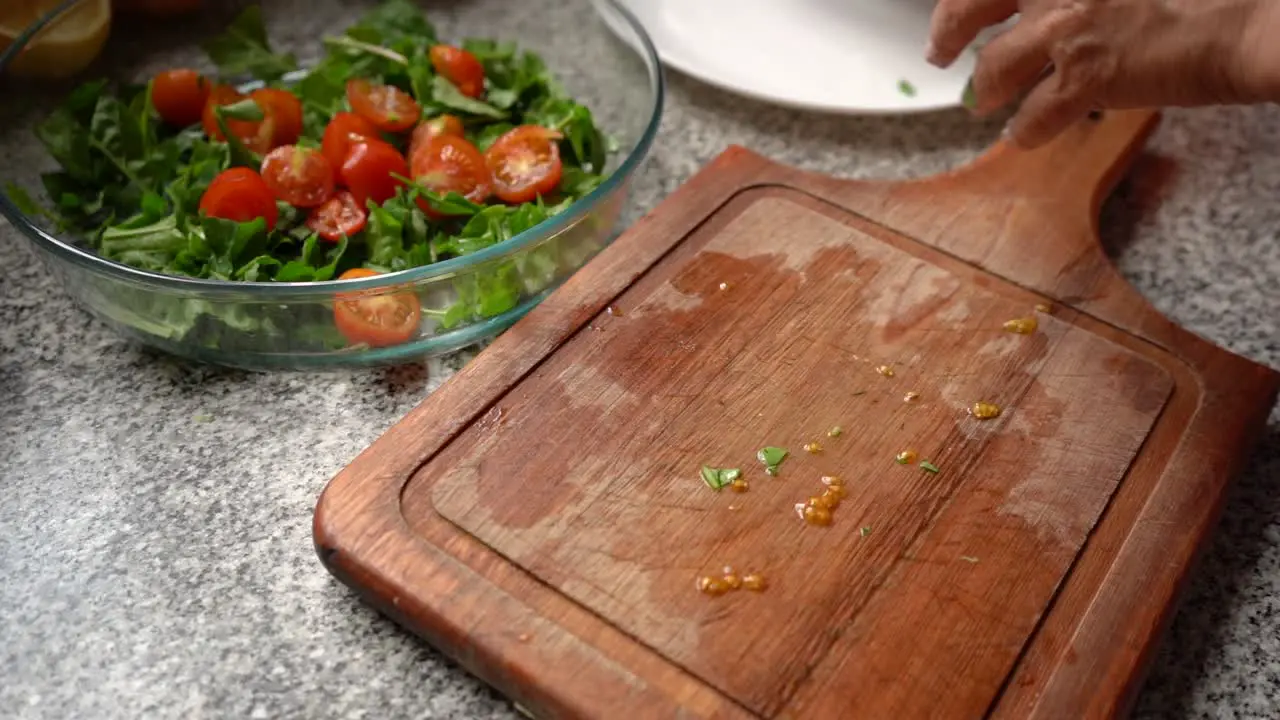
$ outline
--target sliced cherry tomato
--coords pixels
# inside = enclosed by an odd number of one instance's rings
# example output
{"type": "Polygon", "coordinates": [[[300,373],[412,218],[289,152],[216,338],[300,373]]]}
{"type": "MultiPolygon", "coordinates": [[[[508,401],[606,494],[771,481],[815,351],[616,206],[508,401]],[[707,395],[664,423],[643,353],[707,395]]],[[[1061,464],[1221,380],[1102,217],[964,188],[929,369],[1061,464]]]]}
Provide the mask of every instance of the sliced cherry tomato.
{"type": "Polygon", "coordinates": [[[423,122],[416,127],[411,138],[409,156],[413,155],[415,150],[420,147],[433,137],[441,135],[452,135],[460,137],[465,137],[465,129],[460,119],[453,115],[443,114],[423,122]]]}
{"type": "MultiPolygon", "coordinates": [[[[354,293],[341,293],[335,299],[334,306],[335,326],[352,344],[366,344],[373,347],[385,347],[403,343],[413,338],[419,327],[421,316],[421,307],[416,295],[411,292],[394,292],[387,294],[374,294],[370,291],[354,293]]],[[[349,279],[376,276],[377,272],[362,268],[354,268],[343,273],[339,279],[349,279]]]]}
{"type": "Polygon", "coordinates": [[[408,177],[409,168],[405,158],[391,145],[379,140],[369,140],[354,144],[340,171],[341,181],[351,192],[362,209],[368,200],[381,204],[395,195],[397,188],[403,185],[403,181],[392,176],[408,177]]]}
{"type": "Polygon", "coordinates": [[[349,237],[361,231],[366,225],[368,214],[364,207],[358,203],[353,195],[347,191],[339,191],[326,202],[311,211],[306,222],[307,227],[314,231],[323,239],[336,242],[345,236],[349,237]]]}
{"type": "Polygon", "coordinates": [[[351,79],[346,86],[346,95],[353,110],[380,129],[389,132],[399,132],[413,128],[421,116],[421,108],[411,95],[391,85],[375,85],[364,79],[351,79]]]}
{"type": "Polygon", "coordinates": [[[334,168],[320,151],[308,148],[301,148],[295,145],[285,145],[272,150],[264,159],[261,169],[262,178],[277,198],[296,207],[309,208],[324,204],[333,194],[336,180],[334,168]]]}
{"type": "Polygon", "coordinates": [[[432,47],[429,52],[431,62],[437,73],[449,80],[465,95],[472,98],[479,98],[484,93],[485,74],[484,67],[477,57],[468,51],[452,46],[440,44],[432,47]]]}
{"type": "Polygon", "coordinates": [[[515,204],[532,201],[540,195],[546,195],[556,190],[562,178],[563,168],[557,141],[563,137],[561,133],[544,127],[533,125],[524,125],[506,132],[485,152],[485,160],[493,179],[495,194],[504,202],[515,204]]]}
{"type": "Polygon", "coordinates": [[[274,227],[278,219],[278,209],[273,194],[259,174],[248,168],[238,167],[229,169],[217,175],[201,197],[199,210],[207,216],[242,222],[247,222],[260,217],[265,219],[268,231],[274,227]]]}
{"type": "Polygon", "coordinates": [[[152,105],[163,120],[169,124],[182,127],[193,125],[202,121],[204,109],[212,87],[205,78],[194,70],[186,69],[174,69],[157,74],[153,79],[151,93],[152,105]]]}
{"type": "Polygon", "coordinates": [[[261,142],[268,147],[258,152],[265,152],[280,146],[296,143],[301,135],[303,127],[303,107],[297,96],[287,90],[272,88],[254,90],[250,96],[261,108],[269,120],[270,136],[261,142]]]}
{"type": "MultiPolygon", "coordinates": [[[[454,191],[475,203],[484,203],[492,195],[492,182],[483,156],[477,148],[464,138],[452,135],[439,135],[428,140],[415,151],[411,159],[412,176],[418,183],[441,195],[454,191]]],[[[424,198],[419,198],[418,205],[431,217],[438,219],[445,217],[434,210],[424,198]]]]}
{"type": "MultiPolygon", "coordinates": [[[[203,128],[207,136],[213,139],[225,141],[225,137],[218,126],[214,110],[220,106],[231,105],[246,100],[246,96],[230,86],[219,85],[212,88],[206,102],[202,115],[203,128]]],[[[226,124],[229,130],[248,145],[250,141],[258,137],[266,121],[265,116],[263,121],[250,121],[227,119],[226,124]]]]}
{"type": "Polygon", "coordinates": [[[367,120],[357,114],[346,112],[339,112],[331,119],[324,132],[322,142],[322,152],[334,168],[341,168],[353,144],[365,140],[380,140],[377,128],[367,120]]]}
{"type": "Polygon", "coordinates": [[[251,98],[260,108],[264,117],[261,121],[226,120],[227,128],[240,139],[248,149],[263,155],[276,147],[296,142],[302,130],[302,111],[300,102],[297,97],[287,91],[275,89],[259,89],[246,96],[230,86],[217,86],[211,91],[203,112],[203,127],[208,136],[217,140],[225,140],[216,120],[214,109],[218,106],[229,105],[251,98]]]}

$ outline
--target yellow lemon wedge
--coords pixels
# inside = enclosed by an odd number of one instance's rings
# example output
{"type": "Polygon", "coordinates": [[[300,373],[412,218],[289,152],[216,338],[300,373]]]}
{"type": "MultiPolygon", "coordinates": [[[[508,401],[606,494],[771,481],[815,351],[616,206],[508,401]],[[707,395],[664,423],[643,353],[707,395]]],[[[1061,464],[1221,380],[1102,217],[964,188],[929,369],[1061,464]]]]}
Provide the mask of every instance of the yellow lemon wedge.
{"type": "MultiPolygon", "coordinates": [[[[58,79],[70,77],[85,69],[100,53],[109,35],[112,15],[111,0],[82,0],[71,9],[44,27],[28,44],[8,68],[9,72],[16,76],[34,78],[58,79]]],[[[61,4],[63,0],[0,0],[0,52],[8,48],[25,29],[61,4]]]]}

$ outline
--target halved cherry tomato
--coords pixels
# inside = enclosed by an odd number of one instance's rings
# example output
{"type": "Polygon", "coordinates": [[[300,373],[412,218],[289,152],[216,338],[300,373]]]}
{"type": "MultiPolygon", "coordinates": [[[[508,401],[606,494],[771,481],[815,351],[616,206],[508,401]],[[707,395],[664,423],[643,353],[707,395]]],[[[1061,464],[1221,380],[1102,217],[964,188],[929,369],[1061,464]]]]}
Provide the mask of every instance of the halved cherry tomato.
{"type": "MultiPolygon", "coordinates": [[[[335,326],[352,344],[366,344],[373,347],[384,347],[400,344],[413,338],[419,327],[421,316],[421,307],[416,295],[411,292],[395,292],[388,294],[375,294],[371,291],[352,293],[341,293],[335,299],[334,306],[335,326]]],[[[354,268],[343,273],[339,279],[349,279],[376,276],[378,272],[362,268],[354,268]]]]}
{"type": "Polygon", "coordinates": [[[296,207],[309,208],[318,206],[326,202],[333,194],[336,180],[334,168],[319,150],[284,144],[268,153],[262,164],[261,171],[262,178],[277,198],[296,207]]]}
{"type": "Polygon", "coordinates": [[[420,120],[421,108],[411,95],[391,85],[375,85],[364,79],[351,79],[346,86],[346,93],[348,101],[355,113],[363,117],[382,130],[390,132],[400,132],[411,128],[420,120]]]}
{"type": "Polygon", "coordinates": [[[563,137],[558,131],[535,125],[524,125],[506,132],[485,152],[485,161],[493,179],[495,194],[504,202],[515,204],[532,201],[540,195],[546,195],[556,190],[562,178],[563,166],[557,141],[563,137]]]}
{"type": "Polygon", "coordinates": [[[403,181],[396,178],[392,174],[408,177],[409,168],[405,158],[391,145],[379,140],[368,140],[353,145],[340,171],[340,180],[351,192],[360,206],[365,207],[368,200],[381,204],[395,195],[397,188],[403,185],[403,181]]]}
{"type": "Polygon", "coordinates": [[[441,135],[454,135],[460,137],[465,137],[465,129],[460,119],[453,115],[443,114],[425,121],[416,127],[411,137],[409,154],[411,158],[416,149],[422,146],[425,142],[433,137],[441,135]]]}
{"type": "Polygon", "coordinates": [[[297,96],[287,90],[272,88],[263,88],[251,92],[250,96],[261,108],[270,121],[271,135],[265,142],[269,146],[258,152],[265,152],[280,146],[296,143],[301,135],[303,127],[303,107],[297,96]]]}
{"type": "MultiPolygon", "coordinates": [[[[214,111],[219,106],[231,105],[244,100],[248,97],[232,87],[224,85],[217,85],[211,89],[202,113],[203,128],[207,136],[213,139],[225,141],[225,138],[218,125],[214,111]]],[[[229,130],[248,145],[251,140],[256,140],[266,123],[266,118],[262,121],[251,121],[227,119],[226,124],[229,130]]]]}
{"type": "Polygon", "coordinates": [[[432,47],[429,52],[432,64],[437,73],[449,80],[465,95],[472,98],[479,98],[484,92],[485,73],[483,65],[476,56],[465,50],[452,46],[440,44],[432,47]]]}
{"type": "Polygon", "coordinates": [[[341,169],[353,144],[365,140],[380,140],[377,127],[361,116],[348,112],[339,112],[329,121],[322,138],[322,152],[334,168],[341,169]]]}
{"type": "Polygon", "coordinates": [[[199,207],[200,211],[208,216],[241,222],[247,222],[260,217],[265,218],[268,231],[274,227],[278,219],[278,209],[272,192],[260,176],[250,168],[236,167],[224,171],[215,177],[202,196],[199,207]]]}
{"type": "MultiPolygon", "coordinates": [[[[457,192],[473,202],[484,203],[492,193],[492,181],[483,156],[477,148],[464,138],[452,135],[439,135],[428,140],[415,151],[411,159],[412,178],[427,188],[442,195],[452,192],[457,192]]],[[[434,210],[424,198],[419,198],[418,205],[431,217],[438,219],[445,217],[434,210]]]]}
{"type": "Polygon", "coordinates": [[[203,113],[203,127],[208,136],[217,140],[225,140],[216,120],[214,109],[218,106],[231,105],[251,97],[265,116],[260,121],[226,120],[227,128],[240,139],[248,149],[263,155],[278,146],[296,142],[302,131],[302,107],[297,97],[287,91],[276,89],[259,89],[246,96],[234,88],[220,85],[213,88],[205,105],[203,113]]]}
{"type": "Polygon", "coordinates": [[[158,73],[152,80],[151,99],[152,105],[163,120],[172,125],[184,127],[201,122],[205,105],[211,90],[209,82],[196,71],[188,69],[175,69],[158,73]]]}
{"type": "Polygon", "coordinates": [[[358,203],[353,195],[347,191],[339,191],[326,202],[311,211],[305,225],[315,232],[323,239],[336,242],[345,236],[351,236],[361,231],[366,225],[368,214],[364,207],[358,203]]]}

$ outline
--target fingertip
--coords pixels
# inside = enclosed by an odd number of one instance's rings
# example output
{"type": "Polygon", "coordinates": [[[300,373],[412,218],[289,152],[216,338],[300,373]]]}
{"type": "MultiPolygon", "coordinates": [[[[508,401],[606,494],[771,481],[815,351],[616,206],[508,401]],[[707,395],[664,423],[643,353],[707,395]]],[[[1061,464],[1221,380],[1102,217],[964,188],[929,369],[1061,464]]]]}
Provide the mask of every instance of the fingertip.
{"type": "Polygon", "coordinates": [[[925,49],[925,58],[928,63],[940,69],[945,69],[951,66],[959,55],[958,51],[949,50],[945,46],[941,45],[934,39],[930,39],[927,43],[925,49]]]}
{"type": "Polygon", "coordinates": [[[932,39],[926,43],[924,55],[926,61],[930,64],[940,68],[944,67],[942,57],[932,39]]]}

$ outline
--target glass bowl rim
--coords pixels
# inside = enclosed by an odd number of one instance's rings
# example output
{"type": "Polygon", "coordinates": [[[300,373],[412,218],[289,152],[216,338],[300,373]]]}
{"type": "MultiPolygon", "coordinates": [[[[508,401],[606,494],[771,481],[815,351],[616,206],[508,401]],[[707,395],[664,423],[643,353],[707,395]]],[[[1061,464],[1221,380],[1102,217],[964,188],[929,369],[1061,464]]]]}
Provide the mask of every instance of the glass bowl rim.
{"type": "MultiPolygon", "coordinates": [[[[0,214],[39,247],[62,259],[121,281],[190,296],[252,296],[267,303],[273,299],[329,293],[328,287],[350,290],[374,290],[392,286],[419,285],[436,278],[464,275],[474,268],[515,253],[555,236],[568,229],[609,198],[628,180],[647,156],[659,130],[665,101],[665,80],[659,54],[650,36],[632,12],[617,0],[586,0],[594,4],[606,4],[636,37],[648,73],[653,100],[650,116],[638,141],[624,160],[599,186],[558,214],[506,240],[470,254],[423,266],[357,279],[301,282],[258,283],[185,277],[147,271],[110,260],[58,238],[34,223],[10,198],[4,188],[0,187],[0,214]]],[[[66,0],[18,35],[10,46],[0,53],[0,74],[46,25],[85,0],[66,0]]],[[[616,38],[624,44],[638,49],[621,38],[616,38]]]]}

